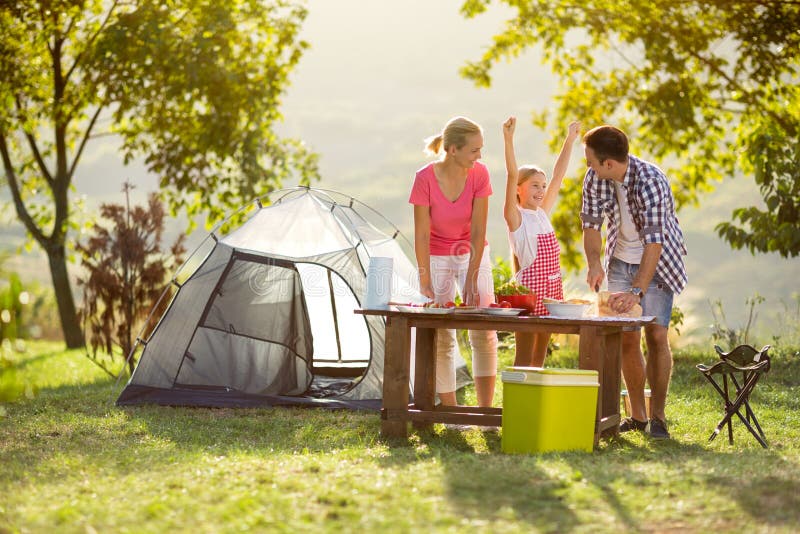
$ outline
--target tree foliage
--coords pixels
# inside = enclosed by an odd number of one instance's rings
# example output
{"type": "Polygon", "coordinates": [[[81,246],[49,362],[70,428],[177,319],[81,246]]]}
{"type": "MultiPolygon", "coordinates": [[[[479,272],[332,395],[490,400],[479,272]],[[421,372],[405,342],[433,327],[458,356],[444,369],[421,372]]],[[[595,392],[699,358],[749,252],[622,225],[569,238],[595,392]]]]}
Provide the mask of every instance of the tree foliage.
{"type": "Polygon", "coordinates": [[[67,345],[73,347],[83,344],[66,269],[67,233],[75,216],[69,194],[84,151],[94,137],[111,134],[118,136],[126,163],[141,157],[149,170],[159,176],[161,189],[174,212],[184,209],[189,216],[204,213],[213,221],[231,206],[237,206],[278,186],[294,172],[305,185],[317,176],[317,159],[300,141],[280,138],[274,131],[282,96],[289,83],[288,77],[307,45],[297,35],[307,10],[292,0],[233,0],[222,2],[207,0],[42,0],[0,1],[0,156],[16,213],[30,235],[47,252],[67,345]]]}
{"type": "MultiPolygon", "coordinates": [[[[727,1],[679,0],[617,2],[613,0],[500,0],[516,11],[479,60],[467,63],[460,72],[481,87],[491,85],[491,68],[499,61],[512,59],[535,46],[560,81],[554,107],[535,112],[534,123],[543,128],[555,124],[555,131],[564,131],[569,121],[580,118],[587,127],[614,122],[630,134],[633,150],[667,168],[678,204],[697,203],[699,194],[710,189],[715,181],[743,174],[755,178],[765,204],[735,209],[730,221],[718,225],[717,232],[734,248],[747,247],[752,253],[776,252],[787,258],[800,254],[800,86],[798,79],[800,56],[800,1],[727,1]]],[[[558,234],[568,236],[566,264],[578,266],[575,229],[579,195],[563,199],[554,218],[558,234]]],[[[461,8],[464,15],[473,18],[489,8],[490,0],[466,0],[461,8]]],[[[561,137],[553,135],[553,151],[561,137]]]]}
{"type": "MultiPolygon", "coordinates": [[[[169,274],[183,262],[185,236],[181,234],[169,250],[162,250],[165,214],[163,206],[155,193],[149,196],[147,209],[137,206],[131,208],[129,204],[129,187],[126,183],[126,205],[106,204],[101,205],[101,216],[105,224],[95,223],[88,239],[76,245],[86,274],[78,279],[78,285],[84,288],[81,316],[91,351],[89,357],[113,374],[97,355],[101,350],[112,359],[114,354],[120,354],[123,359],[130,355],[136,334],[164,291],[169,274]]],[[[135,361],[128,360],[129,372],[133,371],[135,361]]]]}

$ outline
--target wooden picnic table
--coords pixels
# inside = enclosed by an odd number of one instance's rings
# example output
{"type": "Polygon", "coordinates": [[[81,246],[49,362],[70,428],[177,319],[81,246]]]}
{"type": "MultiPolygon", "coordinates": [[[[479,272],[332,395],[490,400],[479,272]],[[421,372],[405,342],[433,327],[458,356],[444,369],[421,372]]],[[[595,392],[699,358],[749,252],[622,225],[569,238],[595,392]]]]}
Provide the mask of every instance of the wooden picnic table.
{"type": "Polygon", "coordinates": [[[385,437],[407,437],[409,421],[419,428],[430,427],[434,422],[462,424],[502,426],[502,407],[454,406],[435,406],[435,359],[436,329],[493,330],[515,332],[544,332],[578,335],[579,369],[597,370],[599,385],[594,444],[602,437],[617,435],[620,421],[621,335],[625,328],[643,326],[655,317],[626,318],[618,317],[593,317],[571,318],[543,316],[501,316],[482,313],[428,313],[424,311],[400,311],[392,307],[388,309],[355,310],[356,314],[385,316],[386,323],[381,432],[385,437]],[[413,400],[410,404],[410,364],[412,328],[416,330],[413,400]]]}

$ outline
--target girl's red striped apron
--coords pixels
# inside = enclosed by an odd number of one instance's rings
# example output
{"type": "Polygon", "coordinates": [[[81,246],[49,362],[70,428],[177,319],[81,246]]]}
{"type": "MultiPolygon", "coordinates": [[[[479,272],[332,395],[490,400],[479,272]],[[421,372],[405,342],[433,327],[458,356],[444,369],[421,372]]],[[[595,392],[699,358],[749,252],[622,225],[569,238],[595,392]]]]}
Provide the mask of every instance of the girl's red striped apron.
{"type": "Polygon", "coordinates": [[[518,281],[538,295],[538,302],[534,309],[534,315],[548,315],[548,311],[542,303],[542,298],[548,298],[563,300],[563,290],[560,266],[560,246],[554,232],[543,234],[537,234],[537,250],[536,257],[533,263],[518,274],[518,281]]]}

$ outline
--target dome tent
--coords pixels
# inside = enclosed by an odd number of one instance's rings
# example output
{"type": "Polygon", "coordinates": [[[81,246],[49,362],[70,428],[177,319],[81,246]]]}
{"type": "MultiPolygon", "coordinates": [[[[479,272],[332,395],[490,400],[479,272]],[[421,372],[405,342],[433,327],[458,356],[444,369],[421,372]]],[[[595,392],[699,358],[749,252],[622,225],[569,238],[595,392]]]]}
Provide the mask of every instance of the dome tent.
{"type": "MultiPolygon", "coordinates": [[[[351,197],[320,189],[300,187],[275,192],[236,213],[251,209],[245,222],[221,238],[217,230],[233,225],[235,213],[212,231],[174,276],[172,300],[148,336],[140,336],[130,357],[142,349],[136,369],[117,400],[118,406],[145,403],[206,406],[246,406],[308,404],[336,407],[379,408],[382,388],[385,324],[383,317],[353,314],[362,301],[370,257],[390,257],[393,261],[391,301],[421,302],[416,270],[401,246],[399,231],[376,212],[351,197]],[[375,215],[389,229],[388,233],[377,228],[375,215]]],[[[459,386],[470,381],[463,360],[459,362],[459,386]]]]}

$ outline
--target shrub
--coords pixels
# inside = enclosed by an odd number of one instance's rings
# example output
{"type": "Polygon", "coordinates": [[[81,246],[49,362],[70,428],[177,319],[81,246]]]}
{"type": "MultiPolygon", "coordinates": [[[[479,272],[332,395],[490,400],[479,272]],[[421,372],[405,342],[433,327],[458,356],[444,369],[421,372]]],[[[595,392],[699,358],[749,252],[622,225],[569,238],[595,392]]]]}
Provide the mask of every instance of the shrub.
{"type": "Polygon", "coordinates": [[[5,262],[8,258],[7,254],[0,253],[0,341],[9,340],[5,343],[32,338],[41,338],[45,336],[49,339],[63,339],[52,286],[44,286],[35,281],[23,281],[17,272],[11,271],[4,268],[5,262]]]}
{"type": "Polygon", "coordinates": [[[513,281],[513,273],[511,265],[508,261],[505,260],[500,256],[495,257],[495,262],[492,268],[493,282],[496,290],[513,281]]]}
{"type": "Polygon", "coordinates": [[[750,334],[758,316],[756,308],[765,301],[764,297],[757,294],[746,299],[745,304],[749,307],[747,321],[745,325],[738,328],[729,326],[721,299],[710,303],[713,320],[711,338],[716,343],[728,344],[726,348],[732,348],[742,344],[746,344],[750,343],[750,334]]]}
{"type": "MultiPolygon", "coordinates": [[[[78,285],[84,288],[83,305],[80,316],[89,344],[87,356],[112,376],[109,364],[117,354],[125,359],[131,352],[135,341],[134,336],[163,292],[169,272],[182,262],[184,235],[178,238],[167,254],[162,250],[165,211],[156,194],[149,195],[148,207],[130,207],[129,198],[130,185],[125,183],[126,205],[106,204],[101,205],[101,217],[111,223],[109,228],[96,223],[87,242],[78,244],[77,249],[81,256],[81,263],[87,274],[78,280],[78,285]],[[99,354],[100,348],[105,352],[104,356],[99,354]]],[[[129,372],[133,371],[135,363],[132,358],[127,361],[129,372]]]]}
{"type": "Polygon", "coordinates": [[[24,307],[29,301],[29,293],[23,289],[23,285],[17,273],[12,273],[5,275],[0,292],[0,340],[15,340],[19,338],[27,337],[23,318],[24,307]]]}
{"type": "Polygon", "coordinates": [[[772,324],[775,329],[772,335],[772,344],[781,349],[798,351],[800,348],[800,293],[793,293],[789,302],[781,299],[782,311],[777,314],[777,320],[772,324]]]}

